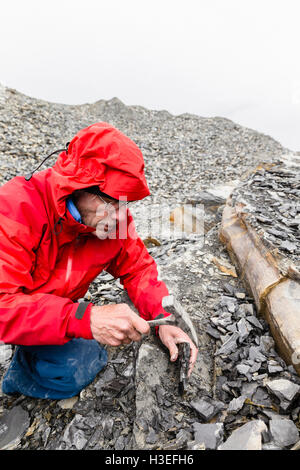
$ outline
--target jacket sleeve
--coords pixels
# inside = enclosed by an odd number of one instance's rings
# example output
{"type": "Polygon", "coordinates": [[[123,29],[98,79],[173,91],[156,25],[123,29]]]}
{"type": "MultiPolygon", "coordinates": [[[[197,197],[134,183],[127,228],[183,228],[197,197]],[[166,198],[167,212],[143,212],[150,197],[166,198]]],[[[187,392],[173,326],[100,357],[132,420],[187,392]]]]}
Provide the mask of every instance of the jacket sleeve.
{"type": "Polygon", "coordinates": [[[35,256],[34,250],[37,240],[37,235],[30,227],[29,221],[19,222],[11,219],[3,213],[0,216],[0,342],[21,345],[31,345],[64,344],[73,337],[83,337],[87,339],[92,338],[90,327],[88,310],[82,319],[77,319],[75,315],[80,304],[76,303],[69,299],[50,294],[42,293],[27,294],[33,286],[32,273],[34,268],[35,256]]]}
{"type": "Polygon", "coordinates": [[[113,275],[115,278],[119,278],[124,287],[127,291],[130,298],[144,320],[151,320],[161,313],[165,316],[170,315],[162,307],[162,300],[164,296],[169,295],[168,290],[164,282],[158,279],[158,273],[157,266],[154,260],[148,252],[143,242],[136,232],[133,219],[128,210],[128,227],[127,238],[123,241],[121,251],[115,259],[106,267],[106,271],[113,275]]]}

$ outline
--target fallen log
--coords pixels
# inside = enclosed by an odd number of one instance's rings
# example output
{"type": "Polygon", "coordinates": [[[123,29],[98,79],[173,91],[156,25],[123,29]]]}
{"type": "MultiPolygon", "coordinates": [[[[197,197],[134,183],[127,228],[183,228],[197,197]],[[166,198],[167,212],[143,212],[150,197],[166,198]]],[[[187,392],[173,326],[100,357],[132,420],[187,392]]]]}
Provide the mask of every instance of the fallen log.
{"type": "Polygon", "coordinates": [[[223,213],[219,236],[220,240],[227,248],[229,255],[248,291],[253,296],[258,313],[263,315],[269,325],[279,353],[288,364],[292,364],[300,376],[300,278],[299,273],[293,264],[283,260],[274,252],[270,251],[263,241],[260,233],[251,227],[247,212],[243,212],[243,204],[232,205],[231,197],[226,203],[223,213]],[[283,271],[282,266],[288,267],[283,271]]]}

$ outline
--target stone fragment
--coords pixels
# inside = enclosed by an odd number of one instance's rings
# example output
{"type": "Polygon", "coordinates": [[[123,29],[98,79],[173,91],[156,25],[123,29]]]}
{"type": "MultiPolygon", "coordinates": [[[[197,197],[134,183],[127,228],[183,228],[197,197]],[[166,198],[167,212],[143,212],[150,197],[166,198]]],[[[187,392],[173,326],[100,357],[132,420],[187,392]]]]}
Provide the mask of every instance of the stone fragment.
{"type": "Polygon", "coordinates": [[[9,364],[9,362],[12,356],[13,352],[12,345],[0,344],[0,365],[6,368],[9,364]]]}
{"type": "Polygon", "coordinates": [[[229,413],[235,414],[243,408],[246,397],[246,396],[241,395],[240,397],[234,398],[231,401],[228,406],[227,411],[229,413]]]}
{"type": "Polygon", "coordinates": [[[296,249],[297,251],[297,245],[294,243],[292,243],[287,240],[281,242],[281,247],[284,251],[285,250],[291,253],[293,253],[296,249]]]}
{"type": "Polygon", "coordinates": [[[205,448],[205,444],[203,443],[198,443],[198,442],[194,440],[195,441],[188,441],[187,444],[187,449],[190,450],[206,450],[205,448]]]}
{"type": "Polygon", "coordinates": [[[223,445],[222,443],[218,448],[218,450],[262,450],[262,433],[268,430],[265,424],[262,420],[254,420],[247,423],[235,430],[233,432],[223,445]]]}
{"type": "Polygon", "coordinates": [[[261,330],[263,330],[263,327],[257,318],[253,315],[249,315],[246,320],[254,326],[260,329],[261,330]]]}
{"type": "Polygon", "coordinates": [[[244,383],[243,382],[241,391],[242,395],[248,398],[252,399],[252,397],[256,391],[258,387],[258,384],[254,382],[251,383],[244,383]]]}
{"type": "Polygon", "coordinates": [[[251,367],[249,371],[250,373],[254,373],[258,371],[261,367],[261,363],[257,362],[254,362],[254,363],[251,367]]]}
{"type": "Polygon", "coordinates": [[[250,370],[250,366],[246,364],[238,364],[236,367],[237,371],[241,374],[243,375],[247,375],[248,374],[250,370]]]}
{"type": "Polygon", "coordinates": [[[252,304],[246,303],[244,303],[239,305],[238,311],[241,315],[242,316],[254,316],[254,309],[252,304]]]}
{"type": "Polygon", "coordinates": [[[28,427],[29,427],[30,421],[28,412],[24,410],[21,406],[16,406],[9,410],[6,410],[0,418],[0,450],[11,450],[16,448],[20,442],[21,439],[28,427]]]}
{"type": "Polygon", "coordinates": [[[111,418],[107,418],[102,421],[103,434],[106,439],[111,439],[113,435],[114,420],[111,418]]]}
{"type": "Polygon", "coordinates": [[[215,353],[215,355],[227,355],[233,352],[237,349],[237,341],[239,337],[239,333],[236,332],[232,334],[215,353]]]}
{"type": "Polygon", "coordinates": [[[224,427],[223,423],[206,424],[198,423],[193,423],[194,433],[194,439],[196,443],[200,444],[204,444],[205,449],[216,449],[220,445],[223,438],[224,431],[224,427]]]}
{"type": "Polygon", "coordinates": [[[260,348],[263,354],[268,354],[273,348],[274,350],[275,344],[274,339],[270,336],[269,335],[265,335],[260,337],[260,343],[259,341],[260,348]]]}
{"type": "Polygon", "coordinates": [[[282,448],[281,447],[277,445],[272,442],[269,442],[262,445],[262,450],[267,450],[265,451],[272,450],[282,450],[282,448]]]}
{"type": "Polygon", "coordinates": [[[176,438],[171,441],[169,441],[169,443],[164,445],[164,450],[176,450],[183,449],[191,439],[191,433],[183,429],[182,429],[176,434],[176,438]]]}
{"type": "Polygon", "coordinates": [[[146,437],[145,442],[149,444],[153,444],[158,441],[158,436],[157,434],[152,427],[149,427],[149,431],[146,437]]]}
{"type": "Polygon", "coordinates": [[[252,327],[247,321],[245,318],[241,318],[238,322],[237,325],[239,336],[239,343],[242,343],[249,335],[249,334],[253,328],[252,327]]]}
{"type": "Polygon", "coordinates": [[[163,377],[167,375],[167,369],[169,365],[169,358],[158,346],[143,342],[138,351],[136,366],[135,385],[136,389],[135,400],[136,412],[133,430],[134,446],[138,449],[149,449],[153,445],[146,442],[149,432],[150,425],[157,432],[156,423],[166,422],[167,429],[173,424],[170,422],[169,413],[159,404],[163,399],[163,395],[158,392],[162,387],[163,377]]]}
{"type": "Polygon", "coordinates": [[[220,410],[217,408],[212,404],[208,401],[204,399],[200,399],[199,401],[194,401],[190,402],[190,404],[194,410],[198,413],[203,420],[208,421],[220,410]]]}
{"type": "Polygon", "coordinates": [[[279,372],[283,371],[283,368],[275,361],[272,360],[268,361],[268,371],[270,374],[279,372]]]}
{"type": "Polygon", "coordinates": [[[219,304],[220,307],[226,307],[228,311],[228,312],[233,313],[235,312],[237,305],[237,299],[233,297],[226,296],[222,295],[224,296],[221,296],[219,304]]]}
{"type": "Polygon", "coordinates": [[[280,401],[280,405],[283,410],[286,410],[297,397],[299,396],[300,386],[286,379],[276,379],[278,380],[267,381],[265,384],[268,390],[276,396],[280,401]]]}
{"type": "Polygon", "coordinates": [[[288,447],[296,443],[299,439],[299,432],[295,424],[289,419],[271,419],[269,423],[270,434],[273,438],[275,445],[282,447],[288,447]]]}
{"type": "Polygon", "coordinates": [[[251,346],[249,349],[249,359],[259,362],[263,362],[266,361],[266,357],[262,354],[259,347],[257,346],[251,346]]]}
{"type": "Polygon", "coordinates": [[[245,293],[241,292],[235,292],[236,299],[237,298],[241,300],[245,299],[246,295],[245,293]]]}
{"type": "Polygon", "coordinates": [[[205,331],[206,331],[207,334],[215,339],[220,339],[220,334],[217,329],[214,328],[210,326],[208,326],[205,331]]]}
{"type": "Polygon", "coordinates": [[[78,396],[76,396],[66,399],[60,400],[56,403],[63,409],[72,409],[75,404],[78,400],[78,396]]]}

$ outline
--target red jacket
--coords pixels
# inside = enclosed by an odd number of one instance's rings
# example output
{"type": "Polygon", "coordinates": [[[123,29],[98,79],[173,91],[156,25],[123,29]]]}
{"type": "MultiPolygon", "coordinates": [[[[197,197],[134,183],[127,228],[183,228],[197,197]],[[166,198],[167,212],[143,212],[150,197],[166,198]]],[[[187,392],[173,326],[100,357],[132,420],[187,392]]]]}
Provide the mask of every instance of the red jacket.
{"type": "MultiPolygon", "coordinates": [[[[90,327],[90,312],[92,304],[88,306],[82,318],[78,319],[75,315],[79,305],[76,300],[84,296],[90,284],[102,270],[106,270],[121,281],[141,316],[146,319],[151,319],[160,313],[167,315],[161,306],[162,297],[169,294],[164,282],[157,280],[157,266],[140,238],[114,239],[100,240],[90,233],[96,229],[77,223],[66,208],[66,199],[74,190],[96,185],[105,193],[115,198],[126,196],[128,201],[140,200],[150,194],[144,174],[144,163],[142,154],[134,142],[108,123],[97,123],[79,132],[70,143],[68,150],[61,153],[53,167],[35,174],[27,182],[23,176],[15,177],[0,188],[0,340],[6,343],[25,345],[63,344],[74,337],[92,338],[90,327]]],[[[128,225],[134,221],[128,209],[128,225]]]]}

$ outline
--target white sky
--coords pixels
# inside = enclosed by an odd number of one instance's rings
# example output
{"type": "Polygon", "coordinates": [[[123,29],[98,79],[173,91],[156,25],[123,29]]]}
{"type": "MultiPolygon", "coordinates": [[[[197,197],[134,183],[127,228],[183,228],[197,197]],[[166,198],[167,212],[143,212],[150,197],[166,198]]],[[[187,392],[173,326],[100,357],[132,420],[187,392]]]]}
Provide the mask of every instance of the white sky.
{"type": "Polygon", "coordinates": [[[225,116],[238,123],[270,135],[292,150],[300,150],[300,0],[59,0],[1,0],[0,11],[0,83],[34,97],[60,103],[78,104],[117,97],[128,105],[137,104],[153,109],[166,109],[174,114],[189,112],[204,116],[225,116]]]}

